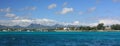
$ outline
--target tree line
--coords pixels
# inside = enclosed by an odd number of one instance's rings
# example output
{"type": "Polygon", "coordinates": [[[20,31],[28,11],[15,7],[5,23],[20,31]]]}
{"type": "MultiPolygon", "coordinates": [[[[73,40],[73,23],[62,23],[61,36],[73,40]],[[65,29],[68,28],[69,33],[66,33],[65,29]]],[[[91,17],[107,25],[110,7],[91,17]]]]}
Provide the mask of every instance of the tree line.
{"type": "Polygon", "coordinates": [[[92,26],[94,27],[88,26],[84,26],[74,27],[76,26],[72,27],[69,27],[70,30],[120,30],[120,24],[115,24],[107,26],[104,25],[104,23],[100,23],[96,26],[92,26]]]}

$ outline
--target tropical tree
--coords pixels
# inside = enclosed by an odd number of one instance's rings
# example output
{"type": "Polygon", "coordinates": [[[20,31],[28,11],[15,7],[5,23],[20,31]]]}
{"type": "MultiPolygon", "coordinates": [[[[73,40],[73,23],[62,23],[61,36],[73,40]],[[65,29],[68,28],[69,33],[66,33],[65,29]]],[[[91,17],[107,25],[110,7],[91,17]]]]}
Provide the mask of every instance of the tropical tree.
{"type": "Polygon", "coordinates": [[[105,26],[104,28],[104,23],[101,23],[97,25],[97,29],[100,30],[104,30],[105,26]]]}
{"type": "Polygon", "coordinates": [[[116,30],[120,30],[120,24],[114,24],[116,25],[111,25],[111,29],[116,30]]]}

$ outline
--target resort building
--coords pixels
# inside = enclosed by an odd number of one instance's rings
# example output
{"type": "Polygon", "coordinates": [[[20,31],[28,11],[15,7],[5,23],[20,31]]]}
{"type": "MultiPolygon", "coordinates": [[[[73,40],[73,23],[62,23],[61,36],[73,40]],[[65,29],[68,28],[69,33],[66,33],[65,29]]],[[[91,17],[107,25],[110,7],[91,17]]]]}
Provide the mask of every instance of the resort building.
{"type": "Polygon", "coordinates": [[[71,29],[67,27],[64,27],[63,30],[65,30],[69,31],[71,29]]]}
{"type": "Polygon", "coordinates": [[[106,26],[105,29],[106,30],[111,30],[111,27],[110,26],[106,26]]]}

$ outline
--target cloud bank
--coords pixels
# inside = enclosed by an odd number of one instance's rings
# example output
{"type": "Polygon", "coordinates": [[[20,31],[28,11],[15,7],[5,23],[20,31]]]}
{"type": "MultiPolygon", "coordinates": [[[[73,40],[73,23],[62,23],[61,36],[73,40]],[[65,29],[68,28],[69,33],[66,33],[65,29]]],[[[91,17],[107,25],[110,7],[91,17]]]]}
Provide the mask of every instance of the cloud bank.
{"type": "Polygon", "coordinates": [[[64,25],[65,26],[69,25],[80,26],[80,25],[87,26],[97,26],[97,24],[102,23],[104,23],[104,25],[109,25],[116,24],[120,24],[120,20],[106,19],[101,19],[97,21],[99,22],[89,23],[84,22],[76,21],[69,23],[65,22],[61,22],[54,20],[44,18],[42,19],[24,19],[14,20],[16,19],[12,20],[0,20],[0,25],[10,26],[14,26],[18,25],[24,27],[29,26],[31,24],[39,24],[47,26],[52,26],[56,24],[64,25]]]}

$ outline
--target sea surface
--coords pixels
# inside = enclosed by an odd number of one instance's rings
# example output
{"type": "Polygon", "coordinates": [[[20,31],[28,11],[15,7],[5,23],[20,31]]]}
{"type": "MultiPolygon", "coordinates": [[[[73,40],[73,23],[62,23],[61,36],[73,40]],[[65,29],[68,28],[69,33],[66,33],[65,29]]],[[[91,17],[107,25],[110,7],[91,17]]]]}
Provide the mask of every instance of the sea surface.
{"type": "Polygon", "coordinates": [[[120,46],[120,32],[0,32],[0,46],[120,46]]]}

